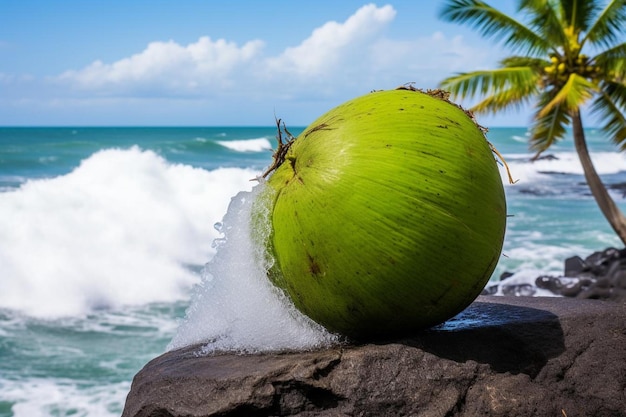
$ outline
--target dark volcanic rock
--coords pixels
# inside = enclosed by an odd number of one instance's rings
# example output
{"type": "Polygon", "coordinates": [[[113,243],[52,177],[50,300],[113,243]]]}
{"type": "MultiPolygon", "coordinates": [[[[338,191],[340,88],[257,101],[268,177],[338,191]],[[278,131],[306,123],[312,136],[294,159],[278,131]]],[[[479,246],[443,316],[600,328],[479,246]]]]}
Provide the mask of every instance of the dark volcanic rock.
{"type": "Polygon", "coordinates": [[[607,248],[603,251],[595,252],[584,259],[577,256],[566,259],[564,265],[564,277],[543,276],[538,278],[536,282],[537,287],[548,289],[556,294],[572,297],[596,299],[604,299],[622,301],[626,301],[626,249],[607,248]]]}
{"type": "Polygon", "coordinates": [[[530,296],[536,294],[536,288],[548,290],[556,295],[581,298],[610,300],[622,302],[626,302],[626,249],[607,248],[603,251],[595,252],[583,259],[577,255],[564,260],[564,276],[555,276],[543,275],[536,278],[534,286],[528,283],[520,284],[508,284],[506,280],[515,275],[510,272],[504,272],[500,278],[500,282],[491,283],[482,291],[482,295],[492,295],[496,294],[522,296],[530,296]]]}
{"type": "Polygon", "coordinates": [[[229,353],[202,355],[201,345],[166,353],[150,362],[136,375],[126,402],[123,417],[155,416],[439,416],[626,416],[626,303],[560,298],[480,297],[467,310],[445,324],[403,340],[355,345],[349,344],[312,352],[290,352],[246,355],[229,353]]]}

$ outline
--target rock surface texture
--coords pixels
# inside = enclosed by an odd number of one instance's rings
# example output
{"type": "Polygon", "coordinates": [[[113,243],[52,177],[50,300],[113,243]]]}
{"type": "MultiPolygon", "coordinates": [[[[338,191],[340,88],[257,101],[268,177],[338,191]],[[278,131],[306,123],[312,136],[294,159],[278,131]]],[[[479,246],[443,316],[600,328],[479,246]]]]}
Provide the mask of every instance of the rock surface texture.
{"type": "Polygon", "coordinates": [[[444,324],[406,339],[364,344],[346,344],[318,351],[253,354],[232,354],[202,355],[200,345],[165,353],[151,361],[136,375],[122,417],[157,416],[525,416],[626,416],[626,303],[562,298],[499,297],[481,296],[467,310],[444,324]]]}

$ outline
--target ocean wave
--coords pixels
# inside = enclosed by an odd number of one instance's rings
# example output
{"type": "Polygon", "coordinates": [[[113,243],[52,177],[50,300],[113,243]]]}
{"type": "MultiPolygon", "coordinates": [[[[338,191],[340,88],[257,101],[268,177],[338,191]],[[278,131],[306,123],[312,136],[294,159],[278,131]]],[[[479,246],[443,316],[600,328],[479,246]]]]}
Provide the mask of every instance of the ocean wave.
{"type": "Polygon", "coordinates": [[[59,159],[58,158],[57,156],[43,156],[39,158],[38,157],[38,161],[43,164],[46,164],[55,162],[59,159]]]}
{"type": "Polygon", "coordinates": [[[0,400],[5,404],[11,404],[11,415],[17,417],[62,416],[70,415],[112,417],[121,415],[125,398],[130,388],[130,381],[106,383],[91,387],[85,388],[81,382],[68,379],[36,378],[26,378],[18,380],[0,378],[0,400]]]}
{"type": "Polygon", "coordinates": [[[272,149],[272,145],[270,141],[266,138],[255,138],[257,139],[236,140],[232,140],[216,141],[216,143],[231,150],[238,152],[260,152],[270,150],[272,149]]]}
{"type": "MultiPolygon", "coordinates": [[[[540,183],[545,180],[551,175],[561,174],[574,175],[584,175],[582,166],[576,152],[556,152],[558,153],[547,154],[541,159],[532,162],[530,154],[508,154],[504,155],[507,161],[512,176],[519,184],[530,183],[540,183]]],[[[614,152],[598,152],[590,154],[597,172],[601,175],[616,174],[622,172],[626,172],[626,156],[620,153],[614,152]]],[[[499,165],[500,171],[505,184],[509,184],[506,170],[503,165],[499,165]]]]}
{"type": "Polygon", "coordinates": [[[147,306],[138,306],[116,311],[95,311],[84,317],[66,317],[42,320],[38,318],[26,316],[14,310],[0,309],[0,336],[4,345],[12,347],[0,365],[0,416],[10,415],[14,417],[64,415],[101,416],[119,416],[133,375],[150,359],[162,353],[177,327],[177,318],[182,317],[189,302],[153,303],[147,306]]]}
{"type": "Polygon", "coordinates": [[[14,190],[16,186],[25,183],[28,179],[28,177],[16,175],[0,175],[0,194],[9,191],[14,190]]]}
{"type": "Polygon", "coordinates": [[[74,316],[100,309],[186,299],[192,285],[198,282],[199,276],[189,265],[200,267],[215,253],[210,243],[218,236],[212,225],[221,219],[232,196],[253,186],[249,180],[259,173],[247,169],[225,168],[209,171],[181,164],[171,164],[153,152],[134,147],[129,149],[112,149],[99,151],[83,161],[69,174],[49,179],[30,180],[14,190],[0,193],[0,217],[12,220],[0,223],[0,269],[2,273],[0,284],[0,308],[14,309],[38,317],[74,316]]]}

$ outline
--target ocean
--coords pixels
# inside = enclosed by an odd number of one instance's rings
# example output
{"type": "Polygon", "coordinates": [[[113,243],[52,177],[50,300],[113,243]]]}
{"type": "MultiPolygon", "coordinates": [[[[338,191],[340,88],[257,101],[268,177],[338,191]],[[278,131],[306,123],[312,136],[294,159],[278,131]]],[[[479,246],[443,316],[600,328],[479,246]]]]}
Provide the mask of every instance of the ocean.
{"type": "MultiPolygon", "coordinates": [[[[263,281],[262,269],[252,261],[256,249],[247,237],[244,221],[258,188],[256,179],[269,164],[275,144],[275,127],[188,127],[180,128],[106,127],[4,128],[0,129],[0,372],[0,417],[75,416],[120,416],[133,377],[149,360],[169,349],[209,337],[207,348],[252,351],[286,348],[309,348],[334,342],[334,337],[294,312],[288,302],[263,281]]],[[[509,185],[502,167],[509,216],[503,253],[492,279],[507,271],[514,273],[510,281],[531,284],[533,296],[550,295],[534,286],[534,279],[541,274],[561,274],[565,258],[620,245],[587,189],[570,136],[545,153],[554,156],[531,163],[525,128],[492,128],[487,137],[505,157],[517,184],[509,185]]],[[[585,130],[596,166],[606,184],[615,185],[626,183],[626,158],[596,129],[585,130]]],[[[626,204],[621,190],[610,191],[624,211],[626,204]]],[[[288,127],[294,135],[303,129],[288,127]]]]}

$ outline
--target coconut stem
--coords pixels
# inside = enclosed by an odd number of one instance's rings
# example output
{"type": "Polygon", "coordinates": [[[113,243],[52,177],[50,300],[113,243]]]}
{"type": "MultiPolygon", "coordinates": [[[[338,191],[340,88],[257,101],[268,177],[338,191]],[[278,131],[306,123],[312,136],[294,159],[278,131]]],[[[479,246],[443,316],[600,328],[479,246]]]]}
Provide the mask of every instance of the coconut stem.
{"type": "Polygon", "coordinates": [[[283,164],[286,158],[287,153],[296,138],[288,131],[284,123],[281,119],[276,119],[277,132],[277,136],[278,146],[276,150],[273,154],[273,162],[266,171],[262,174],[262,178],[266,178],[269,174],[275,170],[283,164]],[[283,133],[287,136],[288,140],[283,143],[283,133]]]}
{"type": "Polygon", "coordinates": [[[488,141],[487,142],[492,152],[496,154],[503,164],[507,172],[508,179],[510,184],[514,184],[518,182],[520,180],[514,180],[508,165],[505,159],[502,155],[495,147],[495,146],[488,141]]]}

